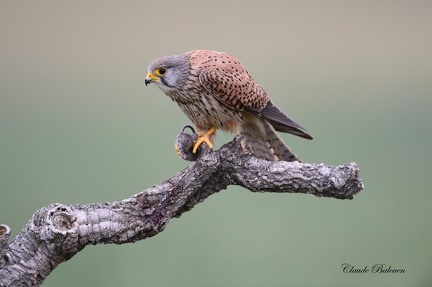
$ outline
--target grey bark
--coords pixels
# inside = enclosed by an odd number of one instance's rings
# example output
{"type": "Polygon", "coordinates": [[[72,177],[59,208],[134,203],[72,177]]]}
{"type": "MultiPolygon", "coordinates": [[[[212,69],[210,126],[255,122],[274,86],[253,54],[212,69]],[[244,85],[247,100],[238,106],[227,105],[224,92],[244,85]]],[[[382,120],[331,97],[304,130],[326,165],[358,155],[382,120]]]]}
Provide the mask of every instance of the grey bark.
{"type": "MultiPolygon", "coordinates": [[[[232,141],[215,152],[202,148],[196,162],[165,181],[129,198],[116,202],[66,206],[59,203],[51,204],[38,210],[13,241],[8,243],[10,229],[5,225],[0,225],[0,286],[38,286],[61,263],[71,258],[88,245],[105,243],[124,244],[154,236],[163,230],[171,218],[180,216],[211,195],[225,189],[230,185],[239,185],[253,192],[303,193],[323,197],[329,197],[339,199],[350,199],[364,188],[359,175],[359,170],[354,162],[338,166],[330,166],[322,164],[307,164],[295,162],[271,162],[255,158],[243,144],[239,136],[232,141]]],[[[183,154],[187,154],[188,140],[179,138],[177,143],[184,148],[183,154]]]]}

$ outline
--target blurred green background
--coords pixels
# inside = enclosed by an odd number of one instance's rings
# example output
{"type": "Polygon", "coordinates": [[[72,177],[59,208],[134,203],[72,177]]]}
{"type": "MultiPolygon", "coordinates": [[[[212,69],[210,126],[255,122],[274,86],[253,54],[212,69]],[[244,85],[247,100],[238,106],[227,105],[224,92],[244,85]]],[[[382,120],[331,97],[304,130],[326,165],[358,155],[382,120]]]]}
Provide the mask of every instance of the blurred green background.
{"type": "MultiPolygon", "coordinates": [[[[212,49],[229,52],[239,58],[256,80],[264,87],[281,109],[309,130],[316,139],[309,142],[289,135],[282,136],[305,161],[335,165],[356,161],[366,188],[350,202],[298,194],[257,194],[238,187],[231,187],[211,197],[180,218],[171,221],[165,231],[155,237],[134,244],[89,246],[70,260],[60,265],[46,280],[44,286],[428,286],[432,281],[431,159],[432,127],[432,1],[9,1],[0,2],[0,222],[11,226],[14,238],[37,209],[55,202],[74,204],[122,200],[173,175],[189,164],[178,158],[173,149],[174,138],[182,125],[189,122],[177,106],[153,86],[145,87],[144,80],[147,65],[158,56],[182,53],[194,49],[212,49]],[[407,270],[404,274],[343,274],[341,266],[345,262],[360,268],[380,263],[407,270]]],[[[218,146],[232,139],[233,135],[220,135],[218,146]]]]}

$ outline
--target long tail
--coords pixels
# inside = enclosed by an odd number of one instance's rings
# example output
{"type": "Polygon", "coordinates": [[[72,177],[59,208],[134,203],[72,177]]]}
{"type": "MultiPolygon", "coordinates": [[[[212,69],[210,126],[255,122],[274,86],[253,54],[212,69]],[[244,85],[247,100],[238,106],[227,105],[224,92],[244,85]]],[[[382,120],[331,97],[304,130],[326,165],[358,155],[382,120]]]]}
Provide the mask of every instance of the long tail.
{"type": "Polygon", "coordinates": [[[243,136],[246,143],[251,149],[254,155],[257,157],[272,161],[290,161],[288,162],[296,161],[303,162],[284,141],[278,134],[270,123],[264,119],[256,117],[252,118],[245,121],[240,132],[243,136]]]}

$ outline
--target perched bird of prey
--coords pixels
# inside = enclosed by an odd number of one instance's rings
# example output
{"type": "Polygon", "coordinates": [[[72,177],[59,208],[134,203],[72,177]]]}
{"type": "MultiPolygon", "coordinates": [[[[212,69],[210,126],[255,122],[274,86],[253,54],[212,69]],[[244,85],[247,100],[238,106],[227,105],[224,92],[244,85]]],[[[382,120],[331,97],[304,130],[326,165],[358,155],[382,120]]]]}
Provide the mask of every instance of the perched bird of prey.
{"type": "Polygon", "coordinates": [[[302,127],[287,116],[271,101],[267,93],[251,76],[238,59],[228,53],[209,50],[193,50],[180,55],[167,56],[156,59],[148,66],[145,84],[155,83],[164,93],[177,103],[184,113],[198,129],[198,138],[194,144],[193,153],[197,152],[197,148],[204,142],[212,149],[215,132],[219,129],[243,135],[246,142],[255,156],[269,160],[301,161],[299,157],[285,144],[276,131],[290,133],[308,139],[312,139],[311,135],[302,127]]]}

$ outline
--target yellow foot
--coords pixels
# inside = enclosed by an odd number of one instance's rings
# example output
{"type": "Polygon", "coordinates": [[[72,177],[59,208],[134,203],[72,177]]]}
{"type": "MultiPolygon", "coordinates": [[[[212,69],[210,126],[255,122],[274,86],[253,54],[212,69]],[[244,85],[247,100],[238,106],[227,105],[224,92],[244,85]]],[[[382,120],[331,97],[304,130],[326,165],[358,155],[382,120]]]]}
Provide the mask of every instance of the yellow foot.
{"type": "Polygon", "coordinates": [[[182,154],[182,153],[179,148],[177,144],[174,145],[175,149],[175,150],[178,156],[181,156],[182,154]]]}
{"type": "Polygon", "coordinates": [[[215,133],[216,129],[217,128],[213,127],[203,134],[199,133],[197,141],[194,144],[193,151],[191,152],[196,153],[199,146],[204,142],[210,147],[208,148],[213,148],[213,146],[210,140],[210,136],[215,133]]]}

